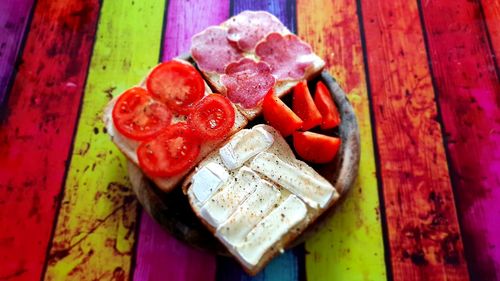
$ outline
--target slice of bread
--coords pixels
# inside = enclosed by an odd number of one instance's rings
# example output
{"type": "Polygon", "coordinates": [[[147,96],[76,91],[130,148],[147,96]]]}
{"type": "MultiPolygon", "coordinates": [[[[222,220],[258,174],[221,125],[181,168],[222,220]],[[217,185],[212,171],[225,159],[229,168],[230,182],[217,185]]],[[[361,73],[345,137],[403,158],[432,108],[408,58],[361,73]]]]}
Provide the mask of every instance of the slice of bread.
{"type": "MultiPolygon", "coordinates": [[[[138,166],[137,149],[140,144],[140,142],[130,139],[124,136],[117,131],[114,125],[112,117],[112,111],[118,97],[114,97],[108,104],[104,110],[103,115],[103,120],[108,133],[115,144],[128,159],[138,166]]],[[[175,176],[163,178],[153,177],[151,179],[160,189],[166,192],[172,191],[192,169],[189,169],[175,176]]],[[[194,163],[197,163],[220,145],[225,139],[218,139],[220,140],[206,141],[201,145],[200,152],[194,163]]],[[[231,131],[227,134],[227,138],[245,127],[248,122],[246,118],[240,113],[234,105],[233,105],[235,112],[235,122],[231,131]]],[[[205,87],[205,96],[213,93],[207,84],[205,87]]],[[[174,117],[173,123],[184,121],[184,118],[180,117],[174,117]]],[[[145,78],[139,86],[141,87],[145,87],[145,78]]],[[[183,63],[188,63],[188,62],[181,60],[177,60],[183,63]]]]}
{"type": "MultiPolygon", "coordinates": [[[[306,69],[305,75],[301,79],[293,80],[278,80],[274,86],[275,94],[281,98],[291,91],[292,88],[299,82],[303,80],[310,80],[320,74],[325,65],[325,63],[320,57],[315,54],[311,54],[312,62],[310,67],[306,69]]],[[[202,74],[214,91],[226,95],[227,91],[226,87],[221,82],[221,73],[201,71],[202,74]]],[[[236,106],[247,119],[251,120],[258,116],[262,110],[262,106],[260,105],[250,109],[245,108],[239,105],[236,106]]],[[[244,57],[259,61],[259,59],[256,55],[254,50],[250,51],[242,52],[244,57]]],[[[227,24],[239,15],[235,15],[219,25],[226,30],[229,28],[227,24]]],[[[280,21],[275,16],[263,11],[251,12],[252,13],[261,13],[273,17],[276,21],[280,21]]],[[[285,28],[281,33],[282,35],[291,34],[291,31],[285,28]]],[[[245,11],[244,13],[250,11],[245,11]]]]}
{"type": "Polygon", "coordinates": [[[184,181],[183,188],[188,197],[192,209],[209,230],[221,241],[249,274],[255,275],[275,256],[281,252],[340,197],[334,186],[305,163],[296,159],[292,151],[279,132],[267,125],[258,125],[250,129],[244,129],[234,135],[219,149],[208,155],[184,181]]]}

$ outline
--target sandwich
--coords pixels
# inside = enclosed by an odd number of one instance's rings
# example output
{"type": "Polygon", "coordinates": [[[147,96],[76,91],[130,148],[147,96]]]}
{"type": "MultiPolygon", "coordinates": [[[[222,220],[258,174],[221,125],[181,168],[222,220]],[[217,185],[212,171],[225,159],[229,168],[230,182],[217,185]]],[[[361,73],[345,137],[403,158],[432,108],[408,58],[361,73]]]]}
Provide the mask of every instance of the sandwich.
{"type": "Polygon", "coordinates": [[[331,135],[332,130],[340,124],[340,119],[335,105],[325,85],[319,83],[315,86],[313,99],[308,83],[322,71],[325,62],[314,53],[309,45],[293,34],[274,16],[266,12],[245,11],[216,26],[212,26],[193,36],[189,56],[161,63],[152,69],[141,82],[110,101],[104,112],[104,122],[111,139],[133,165],[139,169],[165,195],[181,189],[194,215],[242,266],[250,274],[256,274],[338,200],[341,192],[307,163],[328,163],[334,160],[341,144],[339,138],[331,135]],[[282,101],[283,97],[293,91],[292,108],[282,101]],[[268,125],[258,123],[262,115],[268,125]]]}

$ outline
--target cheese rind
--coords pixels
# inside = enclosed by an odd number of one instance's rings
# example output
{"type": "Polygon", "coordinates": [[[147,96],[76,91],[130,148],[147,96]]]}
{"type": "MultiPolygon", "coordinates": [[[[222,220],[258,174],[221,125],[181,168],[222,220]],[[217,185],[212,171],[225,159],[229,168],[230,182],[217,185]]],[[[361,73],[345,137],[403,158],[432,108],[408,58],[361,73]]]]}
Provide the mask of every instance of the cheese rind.
{"type": "Polygon", "coordinates": [[[258,223],[274,206],[278,202],[281,195],[279,190],[278,190],[270,183],[264,180],[260,180],[256,182],[258,185],[253,193],[238,208],[229,219],[219,226],[215,235],[228,244],[234,247],[240,245],[244,240],[246,236],[258,223]]]}
{"type": "Polygon", "coordinates": [[[236,252],[243,261],[253,266],[259,263],[260,259],[267,250],[279,240],[295,226],[305,218],[307,214],[307,207],[296,195],[290,195],[287,199],[262,220],[247,236],[244,243],[236,247],[236,252]]]}
{"type": "Polygon", "coordinates": [[[256,128],[251,130],[244,130],[239,132],[225,145],[219,149],[219,154],[224,164],[228,169],[232,170],[240,167],[248,160],[259,153],[268,149],[274,142],[273,136],[267,131],[261,128],[256,128]]]}
{"type": "Polygon", "coordinates": [[[219,188],[229,177],[229,175],[225,168],[220,165],[216,163],[211,162],[206,165],[200,168],[194,175],[192,181],[192,187],[191,187],[196,198],[200,203],[204,203],[208,199],[212,197],[212,196],[219,188]]]}
{"type": "Polygon", "coordinates": [[[201,211],[202,217],[206,219],[209,224],[217,228],[222,223],[228,219],[229,217],[236,209],[249,195],[255,191],[256,187],[255,181],[261,178],[257,174],[247,167],[244,166],[239,169],[237,175],[233,179],[228,181],[222,186],[221,190],[210,199],[202,206],[201,211]]]}
{"type": "Polygon", "coordinates": [[[262,174],[281,186],[287,189],[298,196],[313,208],[322,208],[327,205],[335,192],[334,188],[328,181],[324,180],[321,176],[312,174],[308,171],[304,169],[299,169],[282,160],[274,154],[262,152],[251,161],[250,166],[252,169],[262,174]]]}

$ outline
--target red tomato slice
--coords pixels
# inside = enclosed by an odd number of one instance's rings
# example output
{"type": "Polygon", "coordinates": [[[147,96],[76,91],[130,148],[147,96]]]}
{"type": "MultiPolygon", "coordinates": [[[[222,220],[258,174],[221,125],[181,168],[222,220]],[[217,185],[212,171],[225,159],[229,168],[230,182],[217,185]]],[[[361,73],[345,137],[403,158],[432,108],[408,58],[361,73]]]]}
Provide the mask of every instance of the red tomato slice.
{"type": "Polygon", "coordinates": [[[210,94],[201,100],[194,108],[188,116],[188,123],[194,131],[200,138],[212,140],[214,139],[221,138],[227,135],[234,125],[235,119],[235,110],[230,101],[225,97],[219,94],[210,94]]]}
{"type": "Polygon", "coordinates": [[[156,138],[143,143],[138,148],[137,153],[140,166],[145,173],[152,177],[167,177],[176,175],[187,170],[196,164],[195,161],[200,152],[200,143],[197,137],[193,135],[191,128],[185,122],[181,122],[169,126],[156,138]]]}
{"type": "Polygon", "coordinates": [[[307,86],[307,82],[305,80],[298,83],[294,88],[292,103],[292,108],[295,113],[303,120],[302,130],[308,130],[321,124],[322,117],[320,112],[316,106],[307,86]]]}
{"type": "Polygon", "coordinates": [[[137,140],[143,140],[154,136],[158,134],[167,126],[171,123],[172,115],[171,111],[164,104],[157,101],[143,88],[135,87],[124,92],[118,99],[113,109],[112,114],[113,121],[116,128],[120,133],[129,138],[137,140]]]}
{"type": "Polygon", "coordinates": [[[204,96],[205,86],[203,79],[196,69],[190,65],[175,61],[171,61],[162,63],[153,69],[146,82],[147,89],[155,96],[166,104],[170,108],[175,111],[182,114],[187,114],[192,106],[204,96]]]}
{"type": "Polygon", "coordinates": [[[320,81],[316,84],[316,90],[314,98],[315,103],[322,116],[322,120],[321,127],[323,129],[330,129],[336,127],[340,124],[340,117],[339,113],[330,93],[325,85],[320,81]]]}
{"type": "Polygon", "coordinates": [[[341,141],[339,138],[333,137],[311,132],[295,132],[293,135],[293,142],[296,153],[303,159],[306,161],[314,163],[328,163],[334,159],[340,147],[341,141]]]}
{"type": "Polygon", "coordinates": [[[282,101],[274,95],[274,91],[272,88],[265,97],[263,103],[263,114],[265,119],[269,124],[280,132],[285,137],[292,134],[295,131],[303,127],[303,121],[282,101]]]}

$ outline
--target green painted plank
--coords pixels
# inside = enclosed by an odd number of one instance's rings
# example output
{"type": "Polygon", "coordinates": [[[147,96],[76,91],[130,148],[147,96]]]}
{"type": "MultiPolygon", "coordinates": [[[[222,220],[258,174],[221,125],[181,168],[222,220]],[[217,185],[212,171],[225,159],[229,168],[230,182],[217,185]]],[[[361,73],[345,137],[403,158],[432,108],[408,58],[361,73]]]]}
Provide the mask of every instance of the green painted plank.
{"type": "Polygon", "coordinates": [[[128,183],[124,156],[116,149],[105,132],[102,120],[102,110],[113,96],[138,83],[151,67],[157,64],[160,50],[163,18],[165,7],[164,1],[154,1],[114,0],[103,2],[94,49],[71,161],[65,187],[65,191],[58,219],[45,277],[46,280],[92,280],[96,279],[105,280],[115,279],[122,280],[129,277],[136,228],[137,204],[128,183]]]}

